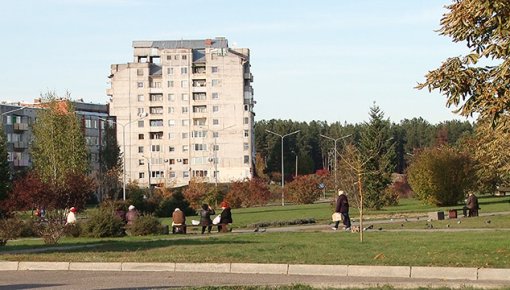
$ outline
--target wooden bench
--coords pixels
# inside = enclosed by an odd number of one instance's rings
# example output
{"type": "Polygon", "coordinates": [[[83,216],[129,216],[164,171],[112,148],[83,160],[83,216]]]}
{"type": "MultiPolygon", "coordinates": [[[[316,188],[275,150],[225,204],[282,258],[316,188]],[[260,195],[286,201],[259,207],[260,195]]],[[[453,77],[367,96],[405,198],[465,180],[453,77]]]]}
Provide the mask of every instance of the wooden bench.
{"type": "MultiPolygon", "coordinates": [[[[195,225],[191,224],[189,225],[185,225],[173,226],[172,233],[175,234],[185,234],[187,233],[187,229],[190,228],[195,231],[196,229],[196,231],[200,230],[201,232],[202,226],[200,225],[195,225]]],[[[213,229],[214,228],[218,226],[221,226],[221,233],[225,233],[231,231],[231,228],[229,231],[229,224],[220,224],[216,225],[212,225],[213,229]]]]}

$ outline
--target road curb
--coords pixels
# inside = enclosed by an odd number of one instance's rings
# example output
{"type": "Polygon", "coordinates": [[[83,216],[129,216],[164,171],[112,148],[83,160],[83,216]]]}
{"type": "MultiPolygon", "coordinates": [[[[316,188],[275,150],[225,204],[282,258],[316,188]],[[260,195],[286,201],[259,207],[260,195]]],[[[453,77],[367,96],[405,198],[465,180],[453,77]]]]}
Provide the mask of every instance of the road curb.
{"type": "Polygon", "coordinates": [[[125,271],[184,272],[223,273],[248,274],[308,275],[355,277],[363,277],[427,279],[441,279],[447,281],[463,280],[468,281],[510,281],[510,269],[501,268],[443,267],[399,266],[342,265],[281,264],[233,263],[138,263],[126,262],[122,263],[68,262],[60,262],[0,261],[0,271],[114,271],[118,272],[125,271]]]}

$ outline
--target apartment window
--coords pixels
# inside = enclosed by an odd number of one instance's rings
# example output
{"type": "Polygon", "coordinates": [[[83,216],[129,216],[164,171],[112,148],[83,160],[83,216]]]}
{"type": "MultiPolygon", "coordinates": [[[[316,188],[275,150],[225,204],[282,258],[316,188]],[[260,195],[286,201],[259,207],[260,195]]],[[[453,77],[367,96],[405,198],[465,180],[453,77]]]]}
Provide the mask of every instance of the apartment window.
{"type": "Polygon", "coordinates": [[[213,151],[219,151],[219,145],[218,144],[214,144],[213,147],[213,151]]]}
{"type": "Polygon", "coordinates": [[[164,172],[162,171],[152,171],[151,174],[153,178],[163,178],[164,176],[164,172]]]}
{"type": "Polygon", "coordinates": [[[151,114],[155,114],[158,115],[163,114],[163,107],[150,107],[150,112],[151,114]]]}
{"type": "Polygon", "coordinates": [[[175,101],[175,95],[173,94],[168,94],[168,101],[175,101]]]}
{"type": "Polygon", "coordinates": [[[139,146],[138,149],[138,153],[144,153],[144,147],[143,146],[139,146]]]}
{"type": "Polygon", "coordinates": [[[204,118],[201,118],[197,119],[193,119],[193,125],[196,126],[205,126],[206,124],[206,119],[204,118]]]}
{"type": "Polygon", "coordinates": [[[187,139],[188,137],[188,133],[186,132],[184,132],[181,134],[182,138],[183,139],[187,139]]]}
{"type": "Polygon", "coordinates": [[[211,86],[212,86],[214,87],[219,85],[220,84],[220,80],[216,79],[213,79],[211,82],[211,86]]]}
{"type": "Polygon", "coordinates": [[[188,80],[182,80],[181,83],[181,88],[187,88],[188,86],[188,80]]]}
{"type": "Polygon", "coordinates": [[[151,151],[154,152],[160,152],[161,150],[160,145],[151,145],[151,151]]]}
{"type": "Polygon", "coordinates": [[[189,119],[184,119],[180,122],[182,122],[182,126],[189,126],[189,119]]]}
{"type": "Polygon", "coordinates": [[[193,144],[194,150],[195,151],[206,151],[207,149],[207,145],[205,144],[193,144]]]}
{"type": "Polygon", "coordinates": [[[139,165],[144,165],[145,164],[145,160],[143,159],[139,159],[139,165]]]}
{"type": "Polygon", "coordinates": [[[249,131],[248,130],[244,130],[244,137],[249,137],[249,131]]]}
{"type": "Polygon", "coordinates": [[[171,139],[175,139],[175,133],[171,132],[169,133],[168,134],[168,138],[171,139]]]}
{"type": "Polygon", "coordinates": [[[144,100],[144,95],[138,95],[137,98],[138,102],[143,102],[144,100]]]}
{"type": "Polygon", "coordinates": [[[184,152],[188,152],[189,150],[189,146],[187,145],[183,145],[182,148],[183,153],[184,152]]]}
{"type": "Polygon", "coordinates": [[[213,119],[213,125],[219,125],[219,120],[217,119],[213,119]]]}
{"type": "Polygon", "coordinates": [[[189,163],[188,159],[183,159],[182,162],[184,164],[188,164],[189,163]]]}
{"type": "Polygon", "coordinates": [[[138,138],[139,140],[143,140],[144,138],[144,134],[138,134],[138,138]]]}
{"type": "Polygon", "coordinates": [[[207,111],[207,106],[203,105],[204,106],[193,106],[193,113],[206,113],[207,111]]]}
{"type": "Polygon", "coordinates": [[[178,60],[179,59],[179,55],[174,55],[174,60],[178,60]]]}
{"type": "Polygon", "coordinates": [[[207,177],[207,170],[193,170],[192,173],[193,177],[207,177]]]}
{"type": "Polygon", "coordinates": [[[167,55],[167,60],[171,60],[172,59],[172,55],[167,55]]]}
{"type": "Polygon", "coordinates": [[[219,132],[213,132],[213,138],[218,138],[219,136],[219,132]]]}
{"type": "Polygon", "coordinates": [[[217,73],[218,71],[218,67],[217,66],[213,66],[212,68],[211,66],[211,72],[213,73],[217,73]]]}
{"type": "Polygon", "coordinates": [[[156,120],[150,120],[150,127],[162,127],[163,125],[163,121],[162,119],[158,119],[156,120]]]}
{"type": "Polygon", "coordinates": [[[139,128],[143,128],[144,126],[144,121],[143,120],[139,120],[138,122],[138,126],[139,128]]]}
{"type": "Polygon", "coordinates": [[[181,73],[182,75],[186,75],[188,72],[188,68],[186,67],[181,67],[181,73]]]}
{"type": "Polygon", "coordinates": [[[175,112],[175,108],[173,107],[168,107],[168,113],[174,113],[175,112]]]}
{"type": "Polygon", "coordinates": [[[246,150],[244,151],[249,150],[249,143],[245,142],[243,144],[243,150],[246,150]]]}
{"type": "Polygon", "coordinates": [[[188,113],[189,108],[187,107],[182,107],[181,111],[183,114],[188,113]]]}
{"type": "Polygon", "coordinates": [[[249,124],[249,118],[248,117],[244,117],[244,124],[249,124]]]}
{"type": "Polygon", "coordinates": [[[176,175],[175,171],[169,171],[168,173],[170,178],[175,178],[176,176],[176,175]]]}
{"type": "Polygon", "coordinates": [[[161,82],[151,82],[150,84],[150,88],[161,88],[161,82]]]}
{"type": "Polygon", "coordinates": [[[167,81],[167,87],[170,87],[168,88],[173,87],[174,87],[174,81],[167,81]]]}
{"type": "Polygon", "coordinates": [[[219,112],[219,106],[213,106],[213,112],[219,112]]]}
{"type": "Polygon", "coordinates": [[[150,132],[149,135],[150,139],[153,140],[159,140],[163,139],[163,132],[150,132]]]}
{"type": "Polygon", "coordinates": [[[215,92],[213,92],[212,95],[212,99],[216,99],[215,100],[219,99],[219,93],[215,92]]]}
{"type": "Polygon", "coordinates": [[[171,126],[175,126],[175,120],[171,119],[169,120],[168,121],[168,125],[171,126]]]}
{"type": "Polygon", "coordinates": [[[183,60],[187,60],[187,55],[182,55],[181,58],[183,60]]]}
{"type": "Polygon", "coordinates": [[[149,97],[150,97],[150,101],[152,102],[159,101],[163,101],[163,95],[161,94],[150,94],[149,97]]]}
{"type": "MultiPolygon", "coordinates": [[[[175,152],[175,147],[173,146],[169,146],[169,152],[175,152]]],[[[171,160],[173,160],[172,158],[171,160]]],[[[172,162],[171,164],[173,164],[172,162]]]]}
{"type": "Polygon", "coordinates": [[[139,88],[143,88],[144,87],[143,82],[137,82],[137,87],[139,88]]]}
{"type": "Polygon", "coordinates": [[[184,101],[188,101],[189,99],[189,95],[185,93],[181,95],[181,99],[184,101]]]}
{"type": "Polygon", "coordinates": [[[249,164],[249,156],[248,155],[244,155],[244,164],[249,164]]]}
{"type": "Polygon", "coordinates": [[[143,172],[139,172],[139,179],[143,179],[145,177],[145,173],[143,172]]]}
{"type": "Polygon", "coordinates": [[[203,138],[207,137],[207,131],[203,130],[205,131],[193,131],[192,133],[192,137],[197,138],[203,138]]]}
{"type": "MultiPolygon", "coordinates": [[[[168,68],[167,69],[167,74],[169,75],[173,75],[173,69],[174,68],[170,67],[168,68]]],[[[168,57],[172,58],[170,57],[172,56],[168,56],[167,57],[168,60],[168,57]]]]}
{"type": "Polygon", "coordinates": [[[206,100],[206,93],[202,92],[197,92],[199,93],[193,93],[193,100],[196,101],[202,100],[206,100]]]}
{"type": "Polygon", "coordinates": [[[190,172],[186,171],[181,172],[183,173],[183,178],[189,178],[189,173],[190,172]]]}
{"type": "Polygon", "coordinates": [[[140,117],[141,116],[144,114],[144,108],[137,108],[137,113],[140,117]]]}

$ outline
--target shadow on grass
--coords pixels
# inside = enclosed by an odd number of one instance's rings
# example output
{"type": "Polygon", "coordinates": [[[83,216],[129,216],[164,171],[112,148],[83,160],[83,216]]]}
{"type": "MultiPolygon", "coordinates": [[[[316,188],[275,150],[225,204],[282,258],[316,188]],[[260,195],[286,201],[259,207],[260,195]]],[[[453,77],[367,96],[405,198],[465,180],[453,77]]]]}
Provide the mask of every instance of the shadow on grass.
{"type": "Polygon", "coordinates": [[[104,240],[95,240],[88,243],[86,242],[70,242],[54,245],[12,245],[7,247],[3,247],[0,251],[0,256],[3,254],[28,253],[33,252],[56,253],[63,252],[69,253],[76,252],[122,252],[136,250],[147,250],[157,248],[161,248],[173,246],[208,246],[215,245],[234,246],[237,244],[244,244],[257,243],[255,242],[246,240],[242,241],[223,240],[213,239],[146,239],[140,240],[122,239],[114,240],[106,239],[104,240]]]}

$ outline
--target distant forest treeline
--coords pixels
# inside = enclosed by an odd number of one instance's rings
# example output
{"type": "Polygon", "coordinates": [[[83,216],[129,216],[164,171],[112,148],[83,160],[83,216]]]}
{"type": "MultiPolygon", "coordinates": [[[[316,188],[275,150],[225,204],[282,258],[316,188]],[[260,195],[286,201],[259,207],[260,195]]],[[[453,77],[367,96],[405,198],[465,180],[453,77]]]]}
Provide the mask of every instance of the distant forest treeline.
{"type": "MultiPolygon", "coordinates": [[[[265,130],[267,130],[283,135],[299,130],[298,134],[291,135],[284,138],[284,170],[286,179],[290,179],[296,172],[296,155],[297,157],[298,175],[315,173],[319,169],[332,169],[334,162],[334,142],[320,134],[336,139],[348,135],[352,135],[337,142],[337,150],[341,151],[342,147],[347,143],[359,144],[360,138],[360,133],[370,124],[366,122],[357,124],[342,124],[338,122],[330,124],[325,121],[297,122],[290,120],[273,120],[263,120],[255,122],[255,142],[257,158],[256,170],[260,172],[262,165],[264,173],[271,175],[281,172],[281,138],[265,130]]],[[[472,134],[475,127],[469,122],[455,120],[447,121],[433,125],[422,118],[404,119],[398,124],[392,123],[388,120],[382,120],[388,123],[394,143],[395,153],[394,167],[396,172],[403,173],[407,167],[407,162],[414,152],[422,148],[443,144],[454,144],[464,136],[472,134]]]]}

